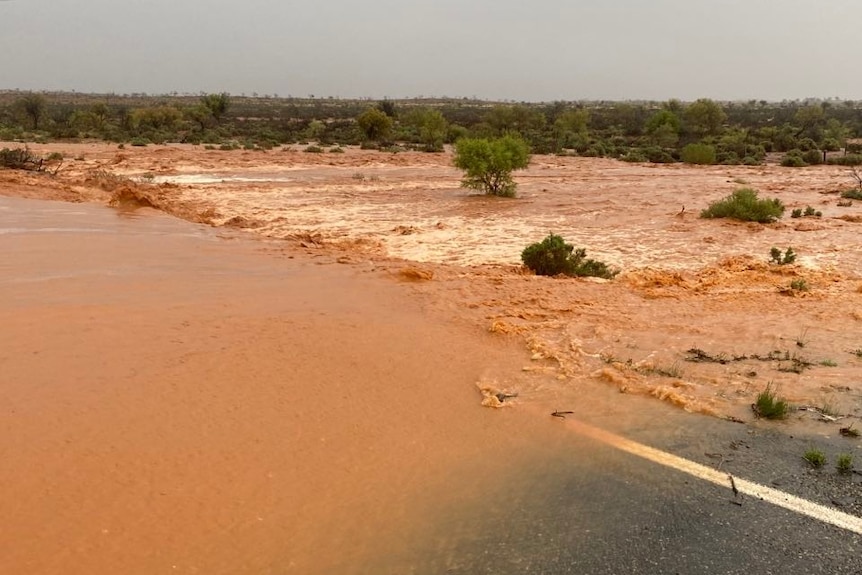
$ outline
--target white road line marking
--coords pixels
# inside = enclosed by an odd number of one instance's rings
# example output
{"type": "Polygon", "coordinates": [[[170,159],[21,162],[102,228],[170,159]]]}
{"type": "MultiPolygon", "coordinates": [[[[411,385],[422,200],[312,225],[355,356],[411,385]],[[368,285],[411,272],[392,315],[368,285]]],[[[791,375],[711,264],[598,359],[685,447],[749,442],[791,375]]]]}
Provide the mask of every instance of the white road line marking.
{"type": "MultiPolygon", "coordinates": [[[[565,423],[580,434],[604,443],[631,454],[730,489],[731,483],[729,474],[639,443],[572,419],[567,419],[565,423]]],[[[734,476],[735,484],[740,493],[761,499],[775,505],[837,527],[862,535],[862,518],[842,512],[766,486],[734,476]]]]}

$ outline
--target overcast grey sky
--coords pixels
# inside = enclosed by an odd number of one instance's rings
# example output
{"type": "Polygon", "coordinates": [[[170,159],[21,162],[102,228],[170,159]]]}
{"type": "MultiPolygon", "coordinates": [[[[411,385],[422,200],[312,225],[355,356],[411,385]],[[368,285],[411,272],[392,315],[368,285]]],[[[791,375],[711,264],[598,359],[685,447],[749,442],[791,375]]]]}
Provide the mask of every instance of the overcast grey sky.
{"type": "Polygon", "coordinates": [[[0,89],[68,90],[124,93],[217,92],[350,97],[476,96],[481,98],[537,101],[592,99],[781,99],[827,96],[862,100],[862,75],[858,68],[862,0],[431,0],[425,1],[391,0],[0,0],[0,89]]]}

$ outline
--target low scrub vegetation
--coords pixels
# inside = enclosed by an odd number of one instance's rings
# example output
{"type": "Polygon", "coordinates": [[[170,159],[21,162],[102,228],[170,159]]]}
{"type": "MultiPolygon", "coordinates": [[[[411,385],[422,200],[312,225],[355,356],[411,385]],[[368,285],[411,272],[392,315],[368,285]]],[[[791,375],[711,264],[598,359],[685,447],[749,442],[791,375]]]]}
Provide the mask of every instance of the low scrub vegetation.
{"type": "Polygon", "coordinates": [[[714,147],[708,144],[696,143],[685,145],[681,152],[681,158],[683,162],[691,164],[710,165],[716,163],[716,151],[714,147]]]}
{"type": "Polygon", "coordinates": [[[848,474],[853,471],[854,466],[853,463],[853,456],[850,454],[841,454],[837,457],[836,464],[836,468],[839,473],[844,474],[848,474]]]}
{"type": "Polygon", "coordinates": [[[780,249],[776,247],[772,247],[770,253],[770,261],[778,265],[786,265],[794,263],[796,259],[796,254],[791,247],[788,247],[783,254],[780,249]]]}
{"type": "Polygon", "coordinates": [[[813,468],[817,469],[821,468],[825,465],[826,461],[826,457],[824,453],[818,449],[812,448],[807,450],[803,456],[803,459],[809,463],[813,468]]]}
{"type": "Polygon", "coordinates": [[[42,171],[45,161],[44,159],[30,152],[29,148],[25,147],[23,148],[3,148],[0,152],[0,168],[34,171],[42,171]]]}
{"type": "Polygon", "coordinates": [[[786,401],[782,398],[778,397],[771,384],[768,384],[766,388],[758,394],[755,403],[751,406],[756,415],[767,419],[783,419],[788,416],[789,407],[786,401]]]}
{"type": "Polygon", "coordinates": [[[589,276],[611,279],[617,275],[618,271],[612,269],[602,262],[586,258],[586,249],[575,249],[573,245],[569,244],[559,235],[551,234],[541,242],[532,244],[523,250],[521,257],[526,266],[538,275],[550,276],[563,275],[584,277],[589,276]]]}
{"type": "Polygon", "coordinates": [[[522,138],[534,153],[622,159],[630,161],[660,163],[683,161],[696,164],[761,165],[769,153],[784,154],[784,165],[799,166],[822,163],[827,151],[826,163],[850,166],[862,165],[862,148],[854,140],[862,137],[862,117],[858,115],[859,101],[838,103],[812,100],[720,102],[703,98],[690,103],[676,100],[645,102],[556,102],[517,104],[470,99],[424,98],[379,101],[267,95],[191,94],[157,94],[105,95],[70,93],[0,92],[0,141],[42,142],[61,139],[95,139],[128,144],[178,142],[217,147],[228,142],[242,142],[247,149],[264,150],[279,146],[299,144],[299,150],[313,142],[326,149],[336,144],[386,150],[398,143],[403,149],[437,152],[463,138],[491,139],[511,135],[522,138]]]}
{"type": "Polygon", "coordinates": [[[713,203],[706,209],[701,212],[701,218],[724,218],[762,223],[770,223],[775,221],[783,215],[785,208],[781,201],[777,198],[767,199],[761,199],[755,190],[748,188],[742,188],[734,191],[731,195],[713,203]]]}

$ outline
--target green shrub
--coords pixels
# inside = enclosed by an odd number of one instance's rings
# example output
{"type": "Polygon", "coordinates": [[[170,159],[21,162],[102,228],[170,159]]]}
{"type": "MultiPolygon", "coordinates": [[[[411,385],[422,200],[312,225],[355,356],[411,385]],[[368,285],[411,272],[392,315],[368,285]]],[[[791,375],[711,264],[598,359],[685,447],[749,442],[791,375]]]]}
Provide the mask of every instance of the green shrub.
{"type": "Polygon", "coordinates": [[[136,137],[131,139],[130,145],[136,147],[146,147],[151,143],[149,139],[142,137],[136,137]]]}
{"type": "Polygon", "coordinates": [[[716,163],[716,151],[714,147],[708,144],[696,143],[685,145],[681,152],[681,157],[682,161],[689,164],[710,165],[716,163]]]}
{"type": "Polygon", "coordinates": [[[675,161],[671,154],[662,148],[657,146],[648,146],[650,147],[641,148],[641,152],[646,156],[647,160],[652,163],[674,163],[675,161]]]}
{"type": "Polygon", "coordinates": [[[807,450],[803,456],[803,457],[812,467],[817,468],[821,468],[826,462],[826,458],[822,451],[815,448],[810,448],[812,449],[807,450]]]}
{"type": "Polygon", "coordinates": [[[790,281],[790,289],[794,291],[805,292],[810,291],[810,287],[805,279],[800,278],[790,281]]]}
{"type": "Polygon", "coordinates": [[[804,167],[808,165],[803,159],[800,155],[795,155],[787,154],[782,158],[781,162],[781,166],[786,167],[804,167]]]}
{"type": "Polygon", "coordinates": [[[700,213],[702,218],[725,218],[762,223],[769,223],[778,219],[783,215],[785,208],[779,199],[759,199],[755,190],[748,188],[742,188],[735,191],[729,196],[712,204],[700,213]]]}
{"type": "Polygon", "coordinates": [[[819,211],[808,205],[803,213],[803,216],[808,217],[821,217],[823,213],[819,211]]]}
{"type": "Polygon", "coordinates": [[[761,165],[761,161],[755,157],[751,156],[745,156],[747,157],[743,158],[742,163],[747,166],[754,166],[761,165]]]}
{"type": "Polygon", "coordinates": [[[785,265],[794,263],[796,259],[796,255],[791,246],[787,248],[784,255],[778,247],[772,247],[770,253],[770,261],[779,265],[785,265]]]}
{"type": "Polygon", "coordinates": [[[309,153],[321,153],[325,150],[319,146],[313,145],[308,145],[304,150],[304,152],[309,153]]]}
{"type": "Polygon", "coordinates": [[[821,151],[816,149],[813,149],[806,151],[802,154],[802,158],[804,162],[810,165],[818,165],[823,163],[823,155],[821,151]]]}
{"type": "Polygon", "coordinates": [[[831,165],[853,166],[857,166],[862,165],[862,154],[848,154],[848,155],[830,158],[827,159],[827,163],[831,165]]]}
{"type": "Polygon", "coordinates": [[[625,162],[634,163],[644,163],[648,162],[648,159],[641,149],[633,149],[628,150],[627,154],[621,157],[620,160],[625,162]]]}
{"type": "Polygon", "coordinates": [[[344,153],[344,149],[340,147],[334,147],[329,149],[329,153],[344,153]]]}
{"type": "Polygon", "coordinates": [[[801,218],[802,216],[802,210],[801,208],[797,208],[792,210],[791,214],[791,218],[801,218]]]}
{"type": "Polygon", "coordinates": [[[560,235],[550,234],[542,242],[532,244],[523,250],[521,257],[524,264],[538,275],[553,276],[562,274],[572,276],[590,276],[611,279],[617,275],[618,271],[610,269],[607,265],[601,262],[586,258],[586,249],[575,249],[571,244],[567,244],[560,235]]]}
{"type": "Polygon", "coordinates": [[[836,468],[839,473],[844,474],[849,474],[853,469],[853,456],[850,454],[840,454],[836,461],[836,468]]]}
{"type": "Polygon", "coordinates": [[[846,190],[841,193],[841,197],[849,199],[862,200],[862,189],[849,189],[851,190],[846,190]]]}
{"type": "Polygon", "coordinates": [[[723,165],[737,165],[742,164],[736,152],[732,151],[725,151],[718,153],[716,162],[723,165]]]}
{"type": "Polygon", "coordinates": [[[789,410],[789,406],[783,398],[779,398],[773,389],[771,382],[763,391],[758,394],[755,404],[752,406],[756,414],[767,419],[782,419],[786,417],[789,410]]]}

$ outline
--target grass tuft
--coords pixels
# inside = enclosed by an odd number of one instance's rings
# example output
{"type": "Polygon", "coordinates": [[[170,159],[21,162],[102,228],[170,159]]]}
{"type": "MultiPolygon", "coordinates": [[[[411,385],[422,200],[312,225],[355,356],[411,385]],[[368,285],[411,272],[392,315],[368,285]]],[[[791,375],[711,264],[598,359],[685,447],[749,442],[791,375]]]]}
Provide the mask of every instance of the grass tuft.
{"type": "Polygon", "coordinates": [[[853,456],[850,454],[841,454],[837,457],[836,464],[836,468],[839,473],[845,474],[849,474],[853,469],[853,456]]]}
{"type": "Polygon", "coordinates": [[[782,398],[778,397],[770,383],[763,391],[758,394],[756,401],[752,406],[757,416],[769,419],[783,419],[787,417],[789,407],[786,401],[782,398]]]}
{"type": "Polygon", "coordinates": [[[826,462],[826,458],[823,452],[815,448],[810,448],[812,449],[807,450],[803,456],[803,457],[813,468],[818,469],[822,467],[826,462]]]}

